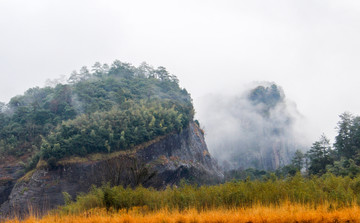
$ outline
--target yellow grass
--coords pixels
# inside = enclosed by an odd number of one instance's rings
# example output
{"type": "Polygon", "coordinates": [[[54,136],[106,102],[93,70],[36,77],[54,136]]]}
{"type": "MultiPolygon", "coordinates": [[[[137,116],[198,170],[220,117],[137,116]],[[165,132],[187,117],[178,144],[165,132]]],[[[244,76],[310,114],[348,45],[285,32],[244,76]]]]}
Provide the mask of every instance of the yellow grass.
{"type": "Polygon", "coordinates": [[[34,217],[30,217],[22,221],[16,220],[9,220],[5,223],[17,223],[21,222],[28,223],[43,223],[47,222],[70,223],[78,222],[83,223],[112,222],[117,223],[188,223],[211,223],[256,222],[276,222],[280,223],[295,222],[360,222],[360,206],[355,206],[338,209],[331,208],[327,205],[312,207],[296,204],[285,203],[276,207],[255,206],[251,208],[221,209],[199,211],[192,209],[180,212],[176,210],[170,211],[164,209],[159,211],[153,212],[146,211],[144,208],[135,208],[129,211],[123,210],[117,212],[113,211],[108,212],[103,209],[96,209],[75,215],[65,215],[53,214],[45,216],[40,219],[34,217]]]}

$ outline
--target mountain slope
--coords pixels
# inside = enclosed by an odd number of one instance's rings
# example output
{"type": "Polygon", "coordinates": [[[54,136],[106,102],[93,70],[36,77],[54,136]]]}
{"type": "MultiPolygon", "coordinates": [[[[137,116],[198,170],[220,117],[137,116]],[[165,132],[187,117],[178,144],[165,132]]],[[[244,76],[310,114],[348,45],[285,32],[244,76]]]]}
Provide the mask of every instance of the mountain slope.
{"type": "Polygon", "coordinates": [[[43,213],[50,209],[54,208],[58,205],[64,204],[64,200],[62,192],[68,192],[74,199],[76,194],[83,192],[88,192],[92,185],[101,186],[104,182],[108,182],[112,185],[136,186],[140,184],[147,187],[151,186],[158,189],[163,189],[168,185],[178,184],[181,179],[185,179],[190,183],[213,183],[220,182],[223,176],[216,163],[211,157],[207,149],[201,130],[194,122],[190,122],[189,126],[180,133],[175,133],[164,136],[126,152],[120,152],[101,156],[100,154],[77,159],[64,159],[57,167],[50,169],[45,166],[37,168],[18,181],[11,193],[8,200],[1,206],[0,211],[4,215],[12,215],[23,216],[29,213],[29,206],[39,213],[43,213]]]}
{"type": "Polygon", "coordinates": [[[136,67],[116,60],[111,66],[95,64],[91,72],[84,66],[79,73],[73,72],[67,83],[59,83],[53,87],[31,88],[22,95],[12,98],[8,104],[2,104],[0,115],[0,198],[1,212],[8,213],[14,210],[24,213],[30,203],[39,210],[52,208],[63,202],[61,192],[66,191],[74,195],[78,192],[86,192],[92,184],[99,185],[105,182],[134,186],[141,184],[158,188],[178,183],[182,177],[196,184],[221,180],[222,176],[215,162],[210,156],[203,138],[202,131],[193,121],[194,112],[191,97],[185,89],[180,88],[177,78],[167,72],[165,68],[161,67],[155,69],[145,63],[136,67]]]}

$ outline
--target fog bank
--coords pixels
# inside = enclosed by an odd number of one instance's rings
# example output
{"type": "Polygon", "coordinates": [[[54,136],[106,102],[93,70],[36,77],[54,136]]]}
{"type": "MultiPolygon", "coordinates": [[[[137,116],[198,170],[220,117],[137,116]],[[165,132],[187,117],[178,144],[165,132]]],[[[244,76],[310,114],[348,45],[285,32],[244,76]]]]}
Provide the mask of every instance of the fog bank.
{"type": "Polygon", "coordinates": [[[230,95],[211,94],[205,96],[198,100],[198,111],[197,116],[205,130],[206,134],[206,140],[210,151],[218,160],[225,169],[237,169],[254,168],[271,170],[290,163],[293,154],[297,149],[306,150],[311,143],[306,136],[306,120],[298,111],[295,103],[285,97],[285,94],[282,88],[273,83],[264,82],[262,83],[253,83],[238,93],[230,95]]]}

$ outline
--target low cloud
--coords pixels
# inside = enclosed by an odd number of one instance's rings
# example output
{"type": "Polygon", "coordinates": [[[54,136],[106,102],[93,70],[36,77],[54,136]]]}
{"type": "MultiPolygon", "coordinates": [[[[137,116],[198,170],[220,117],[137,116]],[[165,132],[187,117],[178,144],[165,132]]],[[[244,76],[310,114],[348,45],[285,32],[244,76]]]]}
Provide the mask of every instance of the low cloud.
{"type": "Polygon", "coordinates": [[[273,83],[265,82],[261,83],[253,83],[246,89],[235,95],[209,95],[205,96],[199,100],[199,119],[206,132],[206,139],[209,149],[225,169],[237,169],[254,168],[272,170],[290,163],[293,154],[297,149],[304,150],[310,144],[300,126],[306,121],[297,110],[295,103],[287,99],[282,88],[273,83]]]}

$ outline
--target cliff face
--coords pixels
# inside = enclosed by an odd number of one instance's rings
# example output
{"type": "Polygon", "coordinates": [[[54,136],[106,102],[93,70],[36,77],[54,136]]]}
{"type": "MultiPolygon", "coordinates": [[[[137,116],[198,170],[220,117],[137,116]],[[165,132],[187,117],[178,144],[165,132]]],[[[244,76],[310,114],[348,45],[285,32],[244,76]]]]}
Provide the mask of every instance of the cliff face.
{"type": "Polygon", "coordinates": [[[29,173],[19,180],[13,187],[9,196],[5,193],[1,191],[2,204],[0,210],[1,216],[17,215],[18,216],[26,215],[31,209],[37,213],[43,213],[64,203],[62,192],[67,192],[74,198],[79,192],[88,192],[92,185],[100,186],[105,182],[109,182],[113,185],[126,185],[135,186],[141,184],[147,187],[153,187],[159,189],[165,188],[168,185],[178,184],[181,179],[185,179],[189,182],[206,183],[213,183],[221,181],[223,176],[216,163],[209,153],[202,133],[198,126],[194,123],[190,123],[188,127],[178,134],[171,134],[157,139],[131,151],[109,155],[107,159],[93,160],[83,160],[76,162],[65,162],[53,169],[39,168],[29,173]]]}
{"type": "MultiPolygon", "coordinates": [[[[18,164],[16,164],[11,160],[6,161],[8,162],[4,161],[0,166],[0,205],[6,201],[7,201],[10,194],[15,184],[17,179],[18,179],[22,176],[24,171],[24,167],[18,164]]],[[[1,217],[1,212],[0,215],[1,217]]]]}

